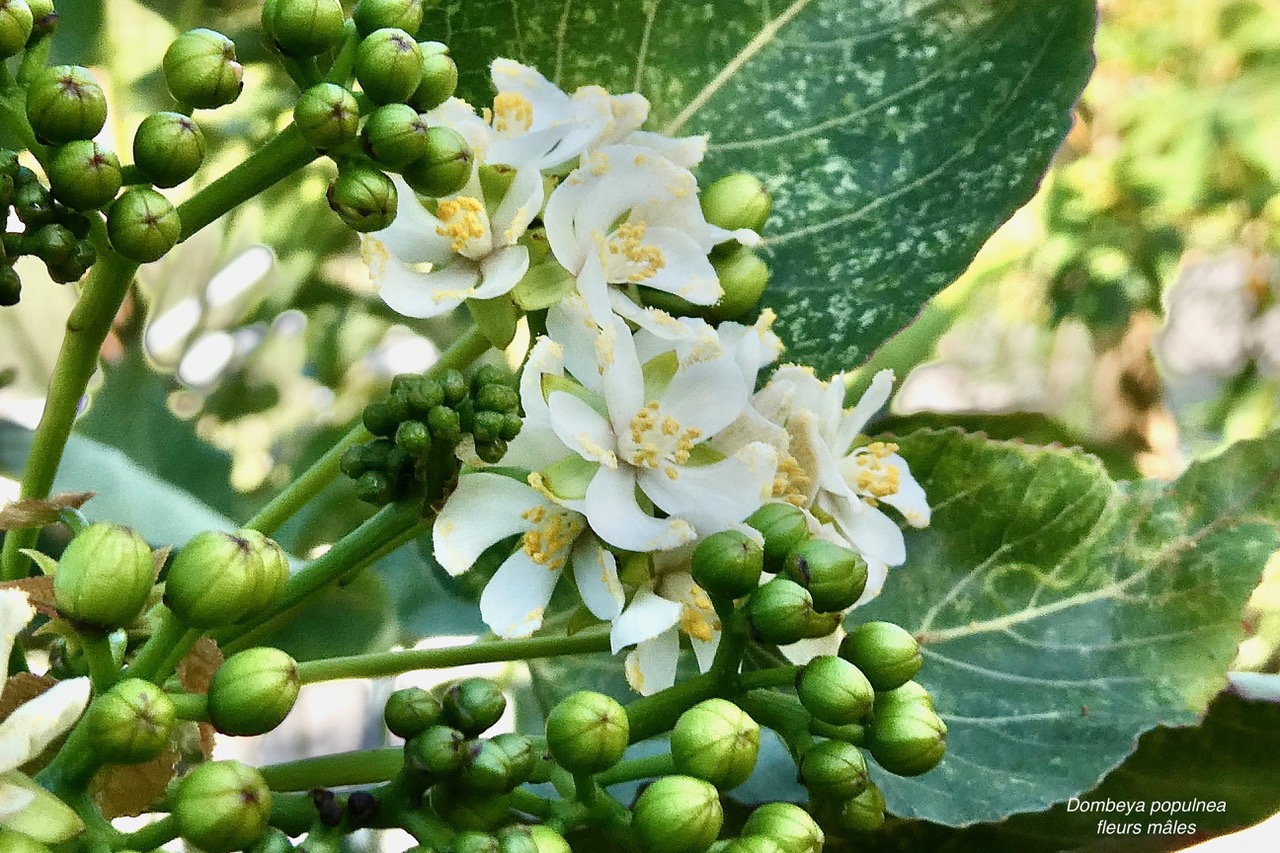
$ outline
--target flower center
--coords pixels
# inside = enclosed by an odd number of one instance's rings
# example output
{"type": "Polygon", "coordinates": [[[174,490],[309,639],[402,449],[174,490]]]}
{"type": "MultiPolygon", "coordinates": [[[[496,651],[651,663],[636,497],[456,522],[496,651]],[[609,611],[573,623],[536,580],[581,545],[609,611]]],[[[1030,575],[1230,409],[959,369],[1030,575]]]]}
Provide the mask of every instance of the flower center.
{"type": "Polygon", "coordinates": [[[795,506],[803,506],[806,502],[806,490],[812,481],[798,461],[793,455],[786,455],[779,463],[772,487],[772,497],[780,499],[795,506]]]}
{"type": "Polygon", "coordinates": [[[715,632],[720,630],[721,624],[715,613],[714,608],[709,598],[701,588],[695,585],[690,590],[689,602],[683,605],[679,623],[681,630],[689,636],[704,642],[710,642],[714,637],[715,632]]]}
{"type": "Polygon", "coordinates": [[[533,562],[551,571],[558,571],[563,568],[567,560],[570,548],[585,526],[585,520],[576,514],[554,511],[540,505],[521,513],[523,518],[533,523],[535,527],[523,534],[522,549],[533,562]]]}
{"type": "Polygon", "coordinates": [[[627,281],[637,283],[652,277],[666,265],[665,256],[656,246],[644,242],[647,227],[645,222],[622,223],[606,242],[607,256],[603,259],[609,281],[627,281]]]}
{"type": "Polygon", "coordinates": [[[900,473],[898,469],[884,460],[899,449],[897,444],[883,442],[875,442],[857,451],[853,460],[857,468],[854,479],[854,486],[874,505],[876,500],[896,494],[900,487],[900,473]]]}
{"type": "Polygon", "coordinates": [[[634,466],[656,470],[661,469],[671,481],[679,478],[679,472],[675,466],[686,464],[696,441],[703,434],[699,428],[684,428],[676,418],[661,413],[658,401],[651,401],[634,415],[629,425],[629,434],[620,437],[620,448],[622,457],[634,466]]]}
{"type": "Polygon", "coordinates": [[[501,93],[495,97],[493,108],[494,114],[492,124],[495,131],[502,132],[514,131],[519,132],[525,132],[531,128],[533,121],[533,107],[530,101],[522,95],[515,93],[501,93]]]}
{"type": "Polygon", "coordinates": [[[443,224],[436,229],[438,235],[452,239],[451,250],[460,254],[470,240],[484,238],[486,231],[483,215],[486,210],[481,202],[473,197],[461,196],[456,198],[439,201],[437,216],[443,224]]]}

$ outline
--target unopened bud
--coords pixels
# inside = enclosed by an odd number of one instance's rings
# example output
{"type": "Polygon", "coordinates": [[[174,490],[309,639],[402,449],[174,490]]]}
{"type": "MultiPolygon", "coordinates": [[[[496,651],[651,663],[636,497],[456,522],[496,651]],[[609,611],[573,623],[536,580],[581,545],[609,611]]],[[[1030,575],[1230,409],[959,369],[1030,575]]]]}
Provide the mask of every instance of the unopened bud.
{"type": "Polygon", "coordinates": [[[427,155],[429,147],[428,129],[421,117],[412,107],[397,103],[380,106],[370,115],[363,132],[363,139],[366,150],[376,163],[390,169],[400,168],[427,155]]]}
{"type": "Polygon", "coordinates": [[[121,167],[116,154],[98,143],[88,140],[77,140],[60,147],[49,166],[48,175],[52,192],[59,201],[75,210],[88,210],[100,208],[114,199],[122,184],[121,167]]]}
{"type": "Polygon", "coordinates": [[[435,108],[454,95],[458,82],[458,69],[446,46],[438,42],[423,42],[419,44],[423,54],[422,78],[417,88],[407,102],[420,112],[427,112],[435,108]]]}
{"type": "Polygon", "coordinates": [[[91,139],[101,131],[105,123],[107,112],[106,98],[101,88],[88,69],[78,66],[62,65],[46,68],[34,77],[28,87],[26,99],[27,118],[37,138],[51,144],[63,144],[77,140],[91,139]]]}
{"type": "Polygon", "coordinates": [[[711,256],[711,262],[723,292],[722,296],[709,313],[711,319],[718,321],[739,319],[757,306],[769,283],[770,271],[766,262],[750,248],[742,245],[735,245],[722,253],[717,252],[711,256]]]}
{"type": "Polygon", "coordinates": [[[16,55],[24,49],[32,33],[34,20],[32,10],[25,0],[0,0],[0,60],[16,55]]]}
{"type": "Polygon", "coordinates": [[[793,643],[803,639],[824,636],[834,630],[839,624],[839,614],[820,614],[815,612],[809,591],[793,581],[783,578],[775,578],[757,589],[748,600],[746,610],[748,623],[755,636],[764,642],[781,645],[793,643]]]}
{"type": "Polygon", "coordinates": [[[786,853],[822,853],[825,842],[825,835],[817,823],[804,809],[791,803],[774,802],[761,805],[751,813],[743,827],[742,836],[761,836],[771,839],[786,853]]]}
{"type": "Polygon", "coordinates": [[[192,177],[204,162],[205,142],[203,134],[192,118],[177,112],[160,112],[148,116],[140,124],[133,141],[134,163],[155,186],[165,188],[177,186],[192,177]]]}
{"type": "Polygon", "coordinates": [[[357,138],[360,116],[358,104],[354,95],[343,87],[330,83],[322,83],[308,89],[298,99],[294,112],[294,121],[305,140],[317,150],[326,151],[357,138]]]}
{"type": "Polygon", "coordinates": [[[869,782],[866,760],[858,747],[840,740],[828,740],[817,744],[806,751],[801,761],[800,770],[802,780],[813,796],[831,799],[842,800],[852,798],[865,789],[869,782]]]}
{"type": "Polygon", "coordinates": [[[773,574],[782,571],[786,555],[808,539],[809,535],[806,519],[802,510],[787,503],[771,503],[763,506],[747,519],[746,523],[760,533],[764,539],[764,570],[773,574]]]}
{"type": "Polygon", "coordinates": [[[814,610],[825,613],[847,610],[858,600],[866,586],[868,570],[865,562],[855,551],[821,539],[810,539],[797,547],[787,555],[784,566],[785,575],[806,588],[812,595],[814,610]]]}
{"type": "Polygon", "coordinates": [[[702,780],[687,776],[674,775],[659,778],[642,791],[634,805],[632,827],[641,843],[641,848],[651,853],[703,853],[718,836],[723,824],[723,812],[717,788],[702,780]]]}
{"type": "Polygon", "coordinates": [[[239,652],[227,659],[215,673],[208,691],[208,712],[210,721],[220,733],[237,736],[260,735],[277,728],[293,708],[301,686],[296,661],[284,652],[271,647],[258,647],[239,652]]]}
{"type": "Polygon", "coordinates": [[[177,789],[173,811],[182,838],[208,853],[231,853],[249,846],[266,830],[272,802],[271,792],[260,774],[252,768],[237,761],[217,761],[199,765],[183,778],[177,789]]]}
{"type": "Polygon", "coordinates": [[[181,104],[200,109],[213,109],[236,101],[243,87],[243,68],[237,60],[234,43],[226,36],[213,30],[201,28],[188,31],[178,36],[165,53],[162,64],[167,85],[174,98],[181,104]]]}
{"type": "Polygon", "coordinates": [[[442,710],[440,701],[428,691],[421,688],[409,687],[394,692],[388,699],[384,708],[384,721],[388,729],[394,734],[407,740],[415,737],[439,721],[442,710]]]}
{"type": "Polygon", "coordinates": [[[467,756],[467,746],[466,737],[456,729],[441,725],[433,725],[407,741],[404,748],[406,765],[418,773],[431,779],[439,779],[456,773],[461,767],[467,756]]]}
{"type": "Polygon", "coordinates": [[[442,702],[443,720],[470,737],[478,736],[496,724],[506,710],[507,700],[500,688],[490,680],[481,678],[468,678],[447,689],[442,702]]]}
{"type": "Polygon", "coordinates": [[[397,28],[412,34],[417,32],[421,26],[423,18],[423,0],[360,0],[352,16],[361,37],[366,37],[377,30],[385,28],[397,28]]]}
{"type": "Polygon", "coordinates": [[[754,769],[759,752],[760,730],[756,722],[736,705],[724,699],[710,699],[695,705],[679,717],[671,735],[671,753],[677,772],[703,779],[723,790],[728,790],[744,783],[754,769]]]}
{"type": "Polygon", "coordinates": [[[401,28],[382,28],[368,35],[360,44],[357,50],[355,65],[355,75],[366,95],[377,104],[404,103],[415,92],[421,81],[423,70],[423,57],[421,49],[415,39],[401,28]]]}
{"type": "Polygon", "coordinates": [[[875,760],[886,770],[899,776],[913,776],[922,774],[934,768],[943,758],[946,748],[947,727],[938,715],[920,702],[893,706],[888,713],[877,714],[871,730],[870,749],[875,760]]]}
{"type": "Polygon", "coordinates": [[[743,173],[736,173],[718,179],[703,190],[699,198],[705,218],[709,223],[728,230],[747,229],[758,232],[762,229],[771,210],[772,202],[770,193],[754,175],[743,173]]]}
{"type": "Polygon", "coordinates": [[[87,722],[97,757],[108,763],[136,764],[152,760],[167,746],[176,718],[175,708],[171,700],[156,686],[142,679],[128,678],[117,683],[93,703],[87,722]]]}
{"type": "Polygon", "coordinates": [[[345,15],[339,0],[277,0],[268,7],[264,7],[264,30],[280,51],[288,56],[304,58],[317,55],[337,45],[342,40],[345,15]]]}
{"type": "Polygon", "coordinates": [[[473,164],[473,153],[463,137],[453,129],[438,125],[428,129],[426,154],[403,168],[402,175],[407,184],[417,192],[430,197],[442,197],[460,191],[470,178],[473,164]]]}
{"type": "Polygon", "coordinates": [[[840,656],[858,666],[877,691],[886,691],[895,689],[909,681],[920,671],[923,661],[918,643],[910,633],[897,625],[887,622],[870,622],[862,625],[848,635],[841,643],[840,656]]]}
{"type": "Polygon", "coordinates": [[[150,550],[146,542],[131,530],[111,523],[94,523],[74,537],[65,549],[54,577],[54,595],[59,611],[69,619],[103,628],[117,628],[127,626],[139,616],[152,590],[154,573],[150,550]]]}
{"type": "Polygon", "coordinates": [[[342,170],[328,190],[328,204],[349,227],[358,232],[373,232],[385,229],[394,221],[397,210],[397,192],[392,180],[379,170],[366,166],[356,165],[342,170]]]}
{"type": "Polygon", "coordinates": [[[616,764],[622,757],[629,742],[629,722],[625,711],[617,701],[603,694],[589,691],[579,691],[567,697],[552,709],[546,721],[547,746],[556,762],[572,773],[598,773],[616,764]]]}
{"type": "Polygon", "coordinates": [[[871,684],[857,667],[842,658],[830,655],[817,656],[804,667],[797,679],[797,690],[801,704],[817,719],[836,726],[862,722],[870,713],[876,697],[871,684]]]}
{"type": "Polygon", "coordinates": [[[112,247],[122,256],[140,263],[153,262],[164,256],[177,244],[182,228],[181,221],[172,203],[160,193],[148,187],[130,187],[112,204],[107,217],[107,232],[112,247]]]}

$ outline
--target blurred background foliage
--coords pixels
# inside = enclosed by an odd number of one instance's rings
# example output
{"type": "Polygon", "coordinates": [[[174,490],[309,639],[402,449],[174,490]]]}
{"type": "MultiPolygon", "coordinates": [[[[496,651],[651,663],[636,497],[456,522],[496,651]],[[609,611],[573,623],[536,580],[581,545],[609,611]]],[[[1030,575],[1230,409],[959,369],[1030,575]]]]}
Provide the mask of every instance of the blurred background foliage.
{"type": "MultiPolygon", "coordinates": [[[[1189,460],[1280,425],[1280,315],[1276,255],[1280,250],[1280,109],[1280,0],[1103,0],[1096,71],[1079,106],[1073,130],[1036,198],[997,234],[967,273],[861,370],[891,366],[906,380],[885,430],[952,422],[997,437],[1085,446],[1121,477],[1175,475],[1189,460]]],[[[390,313],[371,289],[354,237],[325,206],[326,167],[314,167],[251,203],[146,270],[121,314],[68,464],[93,469],[124,463],[147,471],[160,501],[186,491],[224,519],[243,519],[334,441],[395,373],[422,369],[462,320],[412,321],[390,313]]],[[[123,151],[142,117],[171,105],[156,67],[174,34],[209,23],[233,37],[246,68],[246,93],[234,106],[201,117],[214,157],[202,179],[220,174],[287,121],[293,85],[269,60],[257,33],[258,3],[246,0],[59,0],[63,16],[54,59],[92,65],[112,100],[110,142],[123,151]]],[[[422,578],[430,549],[415,542],[380,563],[379,573],[335,592],[303,620],[348,616],[348,630],[310,633],[302,626],[285,627],[287,643],[304,656],[350,652],[439,631],[475,632],[474,609],[448,606],[483,586],[479,578],[460,589],[438,570],[422,578]]],[[[0,470],[13,477],[36,417],[73,292],[41,280],[41,266],[20,267],[29,298],[0,316],[0,470]]],[[[286,527],[280,538],[301,558],[314,553],[370,513],[341,481],[286,527]]],[[[1275,581],[1260,591],[1250,621],[1258,632],[1242,651],[1240,666],[1274,672],[1280,664],[1275,581]]],[[[174,524],[193,533],[207,517],[174,524]]]]}

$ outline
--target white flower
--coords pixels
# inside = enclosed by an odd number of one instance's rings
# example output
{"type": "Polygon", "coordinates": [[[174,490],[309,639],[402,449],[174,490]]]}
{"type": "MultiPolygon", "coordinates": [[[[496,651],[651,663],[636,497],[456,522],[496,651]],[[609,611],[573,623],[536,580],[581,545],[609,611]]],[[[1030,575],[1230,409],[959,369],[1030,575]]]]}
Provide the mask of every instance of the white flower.
{"type": "MultiPolygon", "coordinates": [[[[17,708],[0,725],[0,825],[28,834],[48,843],[62,842],[83,828],[79,818],[59,800],[43,790],[18,769],[39,755],[70,728],[82,714],[90,698],[90,681],[86,678],[76,678],[61,682],[17,708]]],[[[14,589],[0,589],[0,659],[8,661],[17,636],[36,614],[25,593],[14,589]]],[[[0,691],[7,678],[7,668],[0,672],[0,691]]]]}
{"type": "Polygon", "coordinates": [[[538,629],[559,578],[570,563],[580,595],[592,613],[605,622],[619,615],[624,599],[614,557],[587,529],[585,516],[568,502],[554,501],[525,483],[501,475],[481,472],[463,476],[434,524],[433,539],[437,561],[454,576],[468,570],[484,550],[510,536],[521,533],[519,545],[503,563],[483,591],[480,603],[482,620],[501,638],[527,637],[538,629]]]}
{"type": "MultiPolygon", "coordinates": [[[[710,668],[719,644],[722,626],[709,597],[694,581],[687,571],[661,571],[661,560],[656,560],[657,578],[639,589],[625,609],[615,620],[611,633],[611,647],[615,653],[629,646],[636,646],[626,657],[624,672],[632,688],[643,695],[651,695],[674,685],[680,651],[680,633],[688,636],[700,671],[705,672],[710,668]]],[[[688,549],[683,549],[685,556],[681,562],[687,564],[688,549]]]]}
{"type": "Polygon", "coordinates": [[[577,286],[597,323],[606,326],[613,311],[658,335],[670,338],[687,333],[688,327],[663,312],[636,306],[618,286],[641,285],[670,293],[698,305],[714,305],[723,292],[708,256],[714,245],[732,238],[753,245],[759,237],[750,231],[729,232],[706,223],[697,198],[697,184],[693,174],[650,148],[634,144],[608,146],[585,157],[583,165],[570,174],[551,194],[544,215],[547,238],[556,260],[577,279],[577,286]]]}

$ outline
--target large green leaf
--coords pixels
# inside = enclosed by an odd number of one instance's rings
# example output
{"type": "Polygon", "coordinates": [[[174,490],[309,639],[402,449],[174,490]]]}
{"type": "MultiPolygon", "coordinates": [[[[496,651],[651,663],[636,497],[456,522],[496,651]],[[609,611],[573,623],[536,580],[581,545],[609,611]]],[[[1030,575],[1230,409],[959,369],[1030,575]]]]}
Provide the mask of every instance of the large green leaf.
{"type": "Polygon", "coordinates": [[[955,431],[922,431],[903,438],[902,449],[936,509],[931,527],[908,534],[909,564],[892,574],[882,596],[855,616],[893,619],[921,639],[926,663],[919,680],[929,687],[950,730],[948,755],[938,769],[918,778],[880,777],[892,812],[952,825],[994,820],[1017,812],[1038,811],[1089,789],[1130,753],[1139,734],[1158,725],[1183,726],[1195,724],[1226,681],[1226,670],[1241,636],[1241,611],[1269,556],[1280,544],[1280,435],[1238,445],[1216,458],[1194,464],[1176,483],[1115,484],[1097,461],[1080,453],[993,441],[955,431]]]}
{"type": "Polygon", "coordinates": [[[776,282],[767,301],[777,309],[792,357],[828,372],[854,365],[909,321],[927,299],[960,274],[989,235],[1031,195],[1068,127],[1070,111],[1090,70],[1094,4],[1081,0],[1035,3],[1006,0],[800,0],[789,3],[731,0],[692,3],[622,0],[535,2],[450,2],[430,17],[424,31],[447,38],[464,71],[464,91],[481,98],[488,87],[481,78],[488,59],[501,54],[534,65],[566,88],[597,83],[615,91],[640,91],[654,103],[650,126],[673,133],[709,133],[713,143],[702,174],[709,178],[745,168],[763,177],[775,195],[775,214],[765,233],[776,282]]]}

